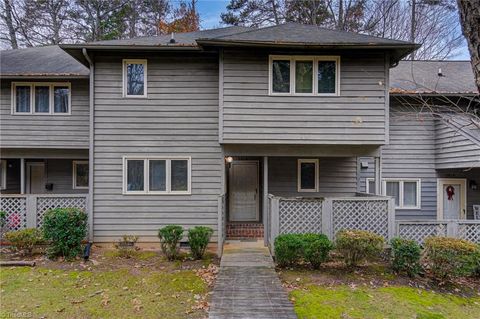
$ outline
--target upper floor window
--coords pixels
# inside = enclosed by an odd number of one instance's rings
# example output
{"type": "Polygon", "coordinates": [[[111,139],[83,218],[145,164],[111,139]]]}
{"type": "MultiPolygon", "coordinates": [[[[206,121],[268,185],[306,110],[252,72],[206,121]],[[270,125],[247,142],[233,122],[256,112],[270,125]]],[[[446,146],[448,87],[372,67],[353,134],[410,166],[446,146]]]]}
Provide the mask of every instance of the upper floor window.
{"type": "Polygon", "coordinates": [[[191,182],[191,171],[190,158],[162,158],[150,157],[146,158],[134,157],[124,157],[124,185],[123,190],[125,194],[190,194],[191,182]]]}
{"type": "Polygon", "coordinates": [[[89,175],[89,166],[88,161],[73,161],[73,189],[88,189],[89,175]]]}
{"type": "Polygon", "coordinates": [[[123,93],[124,97],[147,97],[147,60],[133,59],[124,59],[123,62],[123,93]]]}
{"type": "Polygon", "coordinates": [[[71,96],[71,84],[67,82],[54,83],[42,82],[29,83],[23,82],[14,82],[12,85],[12,114],[46,114],[63,115],[70,114],[71,96]]]}
{"type": "Polygon", "coordinates": [[[298,192],[318,192],[319,188],[319,163],[318,159],[298,159],[297,166],[297,174],[298,178],[297,183],[297,188],[298,192]]]}
{"type": "Polygon", "coordinates": [[[339,79],[340,57],[336,56],[319,56],[315,57],[305,56],[270,56],[270,60],[269,67],[270,71],[269,82],[269,90],[271,95],[323,95],[332,96],[339,95],[339,79]]]}
{"type": "MultiPolygon", "coordinates": [[[[421,209],[421,183],[420,179],[394,179],[388,178],[386,179],[382,179],[382,194],[393,197],[395,201],[395,207],[398,209],[421,209]]],[[[371,178],[366,178],[366,193],[375,193],[375,180],[371,178]]]]}

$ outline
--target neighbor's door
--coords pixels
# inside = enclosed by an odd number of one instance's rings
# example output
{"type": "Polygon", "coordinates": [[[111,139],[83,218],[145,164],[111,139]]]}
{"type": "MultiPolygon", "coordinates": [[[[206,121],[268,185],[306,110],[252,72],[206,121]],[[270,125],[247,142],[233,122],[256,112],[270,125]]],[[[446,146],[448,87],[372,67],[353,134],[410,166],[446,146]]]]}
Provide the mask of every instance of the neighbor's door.
{"type": "Polygon", "coordinates": [[[440,219],[466,219],[466,179],[438,179],[437,192],[438,200],[437,198],[438,212],[437,217],[440,219]]]}
{"type": "Polygon", "coordinates": [[[230,164],[229,173],[229,221],[259,221],[259,191],[258,187],[259,175],[258,171],[259,167],[257,161],[235,161],[230,164]]]}
{"type": "Polygon", "coordinates": [[[43,162],[32,162],[27,164],[27,179],[26,183],[27,189],[27,193],[34,194],[41,194],[45,193],[45,166],[43,162]]]}

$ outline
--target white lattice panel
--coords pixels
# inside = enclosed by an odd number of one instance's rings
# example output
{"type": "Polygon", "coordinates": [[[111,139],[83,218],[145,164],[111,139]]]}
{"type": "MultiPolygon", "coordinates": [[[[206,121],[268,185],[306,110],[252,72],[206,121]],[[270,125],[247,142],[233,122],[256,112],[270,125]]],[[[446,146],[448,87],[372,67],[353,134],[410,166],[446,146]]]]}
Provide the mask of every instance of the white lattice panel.
{"type": "Polygon", "coordinates": [[[26,204],[26,197],[5,197],[0,199],[0,210],[7,213],[6,219],[7,225],[7,229],[10,231],[14,230],[18,230],[26,228],[27,222],[26,217],[27,213],[26,204]]]}
{"type": "Polygon", "coordinates": [[[398,236],[405,239],[413,240],[420,244],[423,244],[426,238],[436,236],[443,237],[447,236],[447,223],[428,223],[422,224],[418,223],[412,224],[405,223],[405,224],[400,223],[398,229],[398,236]]]}
{"type": "Polygon", "coordinates": [[[384,200],[358,200],[347,199],[343,200],[333,200],[332,204],[333,224],[333,237],[339,231],[345,229],[365,230],[373,232],[386,238],[388,237],[388,201],[384,200]]]}
{"type": "Polygon", "coordinates": [[[51,209],[60,208],[78,208],[86,211],[87,202],[85,197],[38,197],[37,201],[36,210],[37,227],[41,227],[43,223],[43,218],[46,212],[51,209]]]}
{"type": "Polygon", "coordinates": [[[280,200],[279,205],[279,222],[280,234],[291,233],[322,233],[322,201],[318,200],[280,200]]]}
{"type": "Polygon", "coordinates": [[[480,223],[459,223],[458,226],[457,237],[463,239],[468,240],[476,243],[480,243],[480,223]]]}

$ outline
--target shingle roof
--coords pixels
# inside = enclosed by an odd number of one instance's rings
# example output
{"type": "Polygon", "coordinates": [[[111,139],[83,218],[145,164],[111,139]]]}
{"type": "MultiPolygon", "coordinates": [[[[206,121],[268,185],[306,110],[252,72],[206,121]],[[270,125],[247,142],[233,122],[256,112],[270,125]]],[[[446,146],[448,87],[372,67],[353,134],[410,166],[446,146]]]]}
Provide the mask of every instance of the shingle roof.
{"type": "Polygon", "coordinates": [[[358,45],[362,44],[369,45],[413,45],[410,42],[400,41],[343,31],[327,29],[314,25],[309,25],[289,22],[284,24],[256,29],[250,29],[243,32],[220,36],[198,39],[201,40],[212,40],[230,42],[237,42],[283,44],[326,45],[330,44],[337,45],[358,45]]]}
{"type": "Polygon", "coordinates": [[[246,31],[251,29],[250,28],[238,26],[227,27],[214,29],[182,33],[175,33],[174,35],[175,43],[169,43],[172,37],[170,34],[157,36],[139,37],[128,39],[114,40],[98,41],[75,45],[62,45],[62,47],[78,46],[87,47],[104,47],[127,46],[135,46],[133,47],[142,46],[142,47],[149,46],[185,47],[198,47],[196,40],[200,38],[214,38],[218,37],[246,31]]]}
{"type": "Polygon", "coordinates": [[[451,94],[473,94],[478,93],[470,61],[430,61],[400,61],[397,67],[390,69],[390,92],[400,94],[430,93],[451,94]],[[438,75],[440,68],[442,76],[438,75]]]}
{"type": "Polygon", "coordinates": [[[0,75],[2,78],[15,77],[52,77],[56,76],[67,77],[87,77],[90,70],[80,63],[71,56],[65,53],[60,47],[55,45],[55,46],[36,47],[30,48],[11,50],[0,51],[0,75]]]}

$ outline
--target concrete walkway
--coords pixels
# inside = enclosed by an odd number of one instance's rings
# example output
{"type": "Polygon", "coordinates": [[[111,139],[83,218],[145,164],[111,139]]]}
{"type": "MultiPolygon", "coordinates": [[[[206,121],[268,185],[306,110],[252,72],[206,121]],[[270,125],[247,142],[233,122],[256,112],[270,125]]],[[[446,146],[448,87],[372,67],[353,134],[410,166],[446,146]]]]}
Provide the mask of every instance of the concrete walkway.
{"type": "Polygon", "coordinates": [[[263,246],[263,241],[250,242],[232,241],[226,241],[224,248],[220,269],[214,289],[209,316],[210,319],[248,319],[252,318],[267,319],[293,319],[297,318],[293,310],[293,306],[289,300],[274,269],[274,264],[268,249],[263,246]]]}

